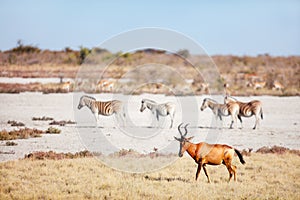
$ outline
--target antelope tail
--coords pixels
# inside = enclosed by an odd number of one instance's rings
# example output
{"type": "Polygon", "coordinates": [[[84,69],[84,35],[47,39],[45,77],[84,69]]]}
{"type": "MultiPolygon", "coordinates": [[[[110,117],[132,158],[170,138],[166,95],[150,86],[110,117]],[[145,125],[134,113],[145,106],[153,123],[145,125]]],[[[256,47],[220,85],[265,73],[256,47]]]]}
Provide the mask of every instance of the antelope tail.
{"type": "Polygon", "coordinates": [[[242,154],[236,149],[234,149],[239,158],[239,159],[242,164],[245,164],[246,163],[243,158],[242,154]]]}
{"type": "Polygon", "coordinates": [[[261,117],[262,120],[263,118],[263,112],[262,107],[260,111],[261,117]]]}

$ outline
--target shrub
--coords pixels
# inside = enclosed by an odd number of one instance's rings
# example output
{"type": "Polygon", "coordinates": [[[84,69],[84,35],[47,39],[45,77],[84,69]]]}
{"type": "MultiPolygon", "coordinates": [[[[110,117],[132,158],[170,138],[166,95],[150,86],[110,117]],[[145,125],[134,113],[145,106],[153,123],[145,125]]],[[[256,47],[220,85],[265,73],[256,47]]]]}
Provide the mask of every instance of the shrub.
{"type": "Polygon", "coordinates": [[[23,44],[22,40],[18,40],[17,45],[17,47],[16,47],[9,51],[11,51],[11,52],[20,54],[25,53],[38,53],[42,51],[38,48],[38,47],[30,45],[23,45],[23,44]]]}
{"type": "Polygon", "coordinates": [[[5,130],[0,131],[0,140],[7,140],[22,139],[26,139],[30,137],[40,137],[43,132],[43,131],[36,129],[24,128],[24,129],[9,131],[9,132],[5,130]]]}
{"type": "Polygon", "coordinates": [[[79,64],[82,64],[87,56],[91,53],[91,50],[85,47],[82,47],[81,45],[80,49],[79,60],[79,64]]]}
{"type": "Polygon", "coordinates": [[[61,130],[57,128],[53,127],[49,127],[45,132],[48,134],[60,134],[61,132],[61,130]]]}

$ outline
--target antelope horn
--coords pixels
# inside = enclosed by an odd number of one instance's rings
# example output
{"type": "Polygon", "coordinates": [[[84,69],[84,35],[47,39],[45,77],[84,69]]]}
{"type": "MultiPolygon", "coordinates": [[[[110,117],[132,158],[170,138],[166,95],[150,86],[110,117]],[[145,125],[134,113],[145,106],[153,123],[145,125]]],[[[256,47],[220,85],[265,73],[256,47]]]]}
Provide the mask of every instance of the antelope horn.
{"type": "Polygon", "coordinates": [[[190,124],[187,124],[184,126],[185,132],[184,136],[186,136],[188,131],[187,130],[187,126],[190,124]]]}
{"type": "Polygon", "coordinates": [[[181,130],[180,129],[183,124],[182,122],[178,127],[178,130],[181,136],[183,136],[181,130]]]}

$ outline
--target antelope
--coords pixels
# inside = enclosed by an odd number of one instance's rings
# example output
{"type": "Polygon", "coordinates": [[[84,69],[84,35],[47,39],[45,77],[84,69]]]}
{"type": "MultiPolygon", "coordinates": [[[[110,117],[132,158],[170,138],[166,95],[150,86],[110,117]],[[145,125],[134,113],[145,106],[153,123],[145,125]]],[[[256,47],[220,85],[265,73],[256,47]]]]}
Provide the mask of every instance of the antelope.
{"type": "Polygon", "coordinates": [[[275,90],[283,90],[284,88],[284,87],[280,82],[276,81],[275,82],[274,80],[272,89],[275,90]]]}
{"type": "Polygon", "coordinates": [[[254,82],[253,86],[255,90],[261,89],[265,87],[266,83],[266,81],[258,81],[260,82],[256,81],[258,82],[254,82]]]}
{"type": "Polygon", "coordinates": [[[71,82],[70,81],[66,81],[68,82],[61,83],[61,89],[64,91],[69,92],[70,90],[71,82]]]}
{"type": "Polygon", "coordinates": [[[233,175],[236,182],[236,175],[237,167],[231,164],[235,152],[237,154],[241,163],[245,164],[242,154],[236,149],[230,146],[223,144],[210,144],[203,142],[196,144],[189,141],[194,137],[186,138],[187,133],[187,129],[188,123],[184,127],[186,133],[182,134],[181,129],[182,123],[177,127],[181,137],[179,138],[174,136],[175,140],[180,141],[179,157],[182,157],[185,151],[191,156],[198,165],[196,173],[196,182],[199,175],[202,167],[205,174],[209,183],[210,183],[210,179],[206,169],[206,165],[219,165],[223,164],[226,166],[229,173],[228,183],[231,179],[233,175]]]}
{"type": "Polygon", "coordinates": [[[100,80],[97,85],[98,88],[103,91],[107,91],[112,92],[113,88],[114,88],[115,80],[108,80],[102,79],[104,80],[100,80]]]}
{"type": "Polygon", "coordinates": [[[209,83],[201,83],[201,87],[200,85],[201,91],[202,91],[207,93],[209,89],[209,83]]]}

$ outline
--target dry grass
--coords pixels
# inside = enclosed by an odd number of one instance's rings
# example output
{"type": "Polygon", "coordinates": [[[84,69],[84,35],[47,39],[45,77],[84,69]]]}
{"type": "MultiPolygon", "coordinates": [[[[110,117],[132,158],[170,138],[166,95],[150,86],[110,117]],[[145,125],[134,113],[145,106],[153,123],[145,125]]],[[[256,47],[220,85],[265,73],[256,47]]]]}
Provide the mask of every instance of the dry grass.
{"type": "Polygon", "coordinates": [[[18,122],[14,120],[8,120],[10,121],[6,122],[12,126],[25,126],[25,124],[21,122],[18,122]]]}
{"type": "MultiPolygon", "coordinates": [[[[207,166],[212,182],[208,184],[205,176],[202,170],[198,182],[194,180],[196,165],[190,158],[186,157],[179,159],[170,166],[158,171],[150,173],[134,174],[116,171],[102,164],[97,160],[93,158],[88,158],[60,160],[26,160],[12,161],[0,164],[0,199],[298,199],[300,194],[299,190],[300,186],[299,180],[300,172],[300,157],[293,154],[281,154],[283,155],[254,153],[249,157],[245,158],[247,162],[245,166],[235,162],[238,168],[237,182],[226,183],[228,176],[225,166],[207,166]]],[[[237,162],[237,158],[233,160],[237,162]]]]}

